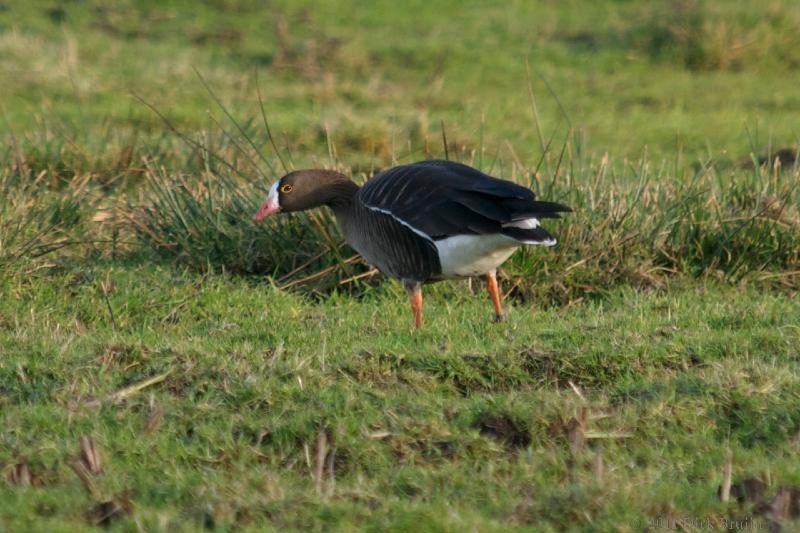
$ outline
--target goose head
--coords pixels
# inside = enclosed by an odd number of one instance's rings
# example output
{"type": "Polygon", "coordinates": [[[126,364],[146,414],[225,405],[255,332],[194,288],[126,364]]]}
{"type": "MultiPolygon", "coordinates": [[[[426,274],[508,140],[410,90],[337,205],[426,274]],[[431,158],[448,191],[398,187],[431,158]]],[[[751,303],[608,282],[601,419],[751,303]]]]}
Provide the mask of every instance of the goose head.
{"type": "Polygon", "coordinates": [[[321,169],[310,169],[291,172],[280,178],[271,185],[266,199],[253,217],[255,221],[261,221],[266,217],[279,212],[286,212],[301,211],[325,205],[334,206],[342,202],[349,202],[358,187],[348,178],[342,174],[334,171],[321,169]]]}

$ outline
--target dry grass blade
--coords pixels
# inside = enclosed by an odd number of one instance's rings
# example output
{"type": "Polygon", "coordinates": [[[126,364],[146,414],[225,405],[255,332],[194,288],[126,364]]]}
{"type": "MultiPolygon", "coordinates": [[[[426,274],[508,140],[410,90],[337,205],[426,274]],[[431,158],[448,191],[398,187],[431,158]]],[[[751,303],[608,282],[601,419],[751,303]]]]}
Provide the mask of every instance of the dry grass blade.
{"type": "Polygon", "coordinates": [[[67,463],[79,478],[90,495],[94,499],[99,498],[99,493],[94,481],[94,478],[102,473],[102,463],[97,445],[95,441],[91,436],[80,436],[80,451],[79,456],[75,459],[71,460],[67,463]]]}
{"type": "MultiPolygon", "coordinates": [[[[282,286],[281,289],[286,289],[294,286],[306,284],[307,283],[321,278],[335,271],[340,265],[331,265],[305,277],[293,281],[282,286]]],[[[356,254],[342,261],[343,264],[351,264],[359,261],[361,258],[360,254],[356,254]]]]}
{"type": "Polygon", "coordinates": [[[85,435],[80,437],[80,454],[79,459],[91,475],[96,476],[102,474],[102,460],[95,440],[90,436],[85,435]]]}
{"type": "Polygon", "coordinates": [[[26,463],[22,462],[14,465],[9,471],[7,476],[7,480],[10,485],[17,486],[30,486],[32,483],[32,478],[29,467],[26,463]]]}
{"type": "Polygon", "coordinates": [[[578,416],[570,420],[567,425],[567,435],[572,453],[576,454],[582,451],[584,447],[586,426],[588,415],[588,411],[586,408],[582,408],[579,413],[578,416]]]}
{"type": "Polygon", "coordinates": [[[318,433],[317,440],[316,468],[315,471],[315,490],[318,495],[321,495],[323,491],[325,460],[327,453],[327,433],[323,431],[318,433]]]}
{"type": "Polygon", "coordinates": [[[732,478],[732,452],[730,448],[726,448],[724,456],[723,473],[719,494],[721,502],[728,502],[730,498],[732,478]]]}
{"type": "Polygon", "coordinates": [[[568,384],[573,391],[581,400],[585,402],[586,400],[585,396],[582,393],[578,387],[574,384],[572,380],[568,380],[568,384]]]}
{"type": "Polygon", "coordinates": [[[286,274],[277,279],[276,282],[280,283],[290,278],[294,275],[306,268],[319,259],[325,255],[325,250],[315,255],[303,263],[286,274]]]}
{"type": "Polygon", "coordinates": [[[108,395],[104,399],[89,400],[85,405],[92,407],[96,407],[104,403],[117,403],[129,398],[147,388],[163,381],[172,373],[172,368],[166,372],[138,382],[123,388],[108,395]]]}
{"type": "Polygon", "coordinates": [[[146,388],[164,381],[172,372],[171,368],[170,370],[166,372],[141,381],[124,388],[109,395],[106,399],[107,402],[115,403],[124,400],[136,394],[146,388]]]}
{"type": "Polygon", "coordinates": [[[154,406],[147,420],[143,429],[143,432],[147,434],[151,433],[157,429],[161,425],[164,416],[163,409],[157,406],[154,406]]]}
{"type": "Polygon", "coordinates": [[[354,282],[361,279],[376,276],[380,271],[374,268],[373,268],[365,272],[361,273],[339,281],[339,284],[342,285],[354,282]]]}
{"type": "Polygon", "coordinates": [[[93,499],[97,499],[100,496],[95,484],[93,476],[82,461],[78,460],[67,461],[68,466],[72,469],[81,481],[89,494],[93,499]]]}
{"type": "Polygon", "coordinates": [[[585,440],[608,439],[622,439],[629,438],[633,436],[633,434],[629,432],[619,431],[606,431],[586,430],[583,435],[585,440]]]}

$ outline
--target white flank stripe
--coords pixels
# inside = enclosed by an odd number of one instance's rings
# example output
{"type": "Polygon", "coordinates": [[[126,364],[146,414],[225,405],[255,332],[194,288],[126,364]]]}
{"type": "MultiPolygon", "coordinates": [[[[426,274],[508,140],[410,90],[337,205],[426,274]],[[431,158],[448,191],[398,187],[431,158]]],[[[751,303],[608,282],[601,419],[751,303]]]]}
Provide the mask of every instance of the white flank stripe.
{"type": "Polygon", "coordinates": [[[371,206],[370,205],[362,204],[363,205],[370,210],[391,216],[395,220],[401,224],[408,228],[418,235],[430,242],[435,244],[435,241],[428,235],[412,226],[405,221],[401,219],[388,210],[371,206]]]}

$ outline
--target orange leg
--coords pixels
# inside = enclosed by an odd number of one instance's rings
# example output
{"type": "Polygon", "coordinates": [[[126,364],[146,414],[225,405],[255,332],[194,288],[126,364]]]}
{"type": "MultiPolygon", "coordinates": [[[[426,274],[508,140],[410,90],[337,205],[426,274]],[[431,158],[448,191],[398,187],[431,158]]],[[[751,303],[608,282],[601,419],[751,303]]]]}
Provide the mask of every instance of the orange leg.
{"type": "Polygon", "coordinates": [[[503,313],[501,303],[501,299],[495,273],[494,270],[486,275],[488,292],[490,294],[495,311],[495,321],[503,321],[503,313]]]}
{"type": "Polygon", "coordinates": [[[415,329],[419,329],[422,325],[422,297],[421,284],[412,282],[404,282],[404,286],[406,289],[414,318],[415,329]]]}

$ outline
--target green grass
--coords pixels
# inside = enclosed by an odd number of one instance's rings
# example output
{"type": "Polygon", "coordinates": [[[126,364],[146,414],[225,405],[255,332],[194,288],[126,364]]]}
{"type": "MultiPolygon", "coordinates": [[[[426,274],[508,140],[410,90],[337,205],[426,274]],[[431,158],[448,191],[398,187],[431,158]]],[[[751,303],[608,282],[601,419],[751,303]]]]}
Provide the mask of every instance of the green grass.
{"type": "Polygon", "coordinates": [[[545,143],[552,136],[557,146],[571,125],[585,154],[609,152],[615,160],[637,159],[646,151],[658,161],[682,151],[689,160],[708,156],[735,161],[773,147],[797,145],[799,101],[791,74],[800,62],[795,29],[800,21],[800,8],[794,1],[702,2],[515,2],[512,6],[444,1],[418,3],[417,8],[386,1],[364,10],[355,3],[320,1],[301,6],[277,1],[268,8],[249,2],[70,2],[58,7],[42,2],[7,2],[0,15],[0,66],[12,74],[0,89],[3,119],[33,166],[47,166],[40,151],[43,138],[64,145],[64,165],[98,171],[95,163],[111,166],[127,146],[136,156],[154,156],[147,144],[163,134],[158,119],[128,94],[139,93],[187,129],[214,128],[205,111],[213,107],[191,68],[196,67],[235,112],[257,118],[255,79],[257,71],[280,144],[290,143],[297,166],[328,159],[328,135],[345,165],[389,164],[393,158],[420,157],[426,144],[439,150],[440,120],[445,120],[454,146],[484,157],[511,157],[507,142],[521,158],[538,157],[542,148],[531,114],[527,62],[545,143]]]}
{"type": "Polygon", "coordinates": [[[691,285],[660,292],[615,291],[606,301],[559,310],[527,305],[510,308],[507,322],[493,325],[488,298],[447,287],[432,292],[426,302],[427,328],[414,334],[399,287],[360,302],[340,296],[312,306],[298,296],[236,278],[207,277],[150,266],[100,264],[15,277],[2,285],[1,369],[4,422],[0,460],[8,465],[26,462],[35,481],[33,487],[4,486],[0,491],[0,515],[9,530],[85,528],[93,503],[66,462],[78,454],[78,436],[93,435],[101,452],[104,473],[95,480],[100,499],[125,498],[133,502],[132,514],[112,523],[119,529],[273,528],[460,529],[636,529],[649,518],[666,516],[717,519],[751,512],[752,502],[724,505],[717,499],[725,447],[733,449],[734,479],[757,477],[770,481],[769,493],[800,481],[797,463],[800,389],[797,373],[798,300],[745,289],[691,285]],[[326,477],[322,494],[315,494],[314,477],[318,432],[325,432],[334,456],[334,482],[326,477]],[[573,452],[565,428],[584,408],[588,410],[585,448],[573,452]],[[168,372],[166,379],[116,404],[102,399],[132,383],[168,372]],[[606,471],[602,480],[596,479],[591,466],[601,448],[606,471]],[[112,284],[108,297],[117,327],[113,326],[99,283],[112,284]]]}
{"type": "Polygon", "coordinates": [[[354,2],[93,2],[0,2],[0,135],[0,531],[390,530],[640,531],[683,519],[689,524],[751,519],[757,528],[798,526],[796,512],[769,510],[800,487],[800,343],[800,166],[785,156],[797,153],[798,4],[790,1],[571,2],[380,2],[368,8],[354,2]],[[396,282],[358,276],[368,270],[344,248],[329,212],[276,217],[256,226],[250,218],[271,181],[285,171],[260,116],[259,88],[277,148],[288,167],[333,166],[361,181],[390,164],[446,155],[532,187],[539,196],[572,205],[576,213],[547,225],[560,240],[556,248],[518,251],[500,272],[509,319],[496,325],[481,283],[449,282],[425,288],[425,328],[414,333],[404,292],[396,282]],[[719,500],[727,449],[732,452],[732,500],[719,500]]]}

